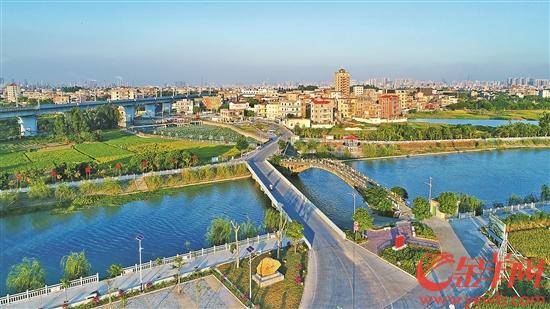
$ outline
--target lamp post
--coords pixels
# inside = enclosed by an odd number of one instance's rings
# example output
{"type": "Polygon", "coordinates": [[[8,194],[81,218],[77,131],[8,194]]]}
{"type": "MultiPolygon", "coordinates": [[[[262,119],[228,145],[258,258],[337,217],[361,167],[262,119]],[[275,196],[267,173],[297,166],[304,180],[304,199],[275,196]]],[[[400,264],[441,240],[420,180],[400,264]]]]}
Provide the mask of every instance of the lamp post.
{"type": "Polygon", "coordinates": [[[251,270],[252,252],[254,251],[254,247],[250,246],[246,249],[249,253],[249,299],[251,302],[252,296],[252,281],[251,270]]]}
{"type": "Polygon", "coordinates": [[[353,197],[353,214],[355,213],[356,207],[356,198],[357,194],[355,192],[349,193],[347,193],[353,197]]]}
{"type": "Polygon", "coordinates": [[[140,290],[143,291],[143,285],[142,268],[142,251],[143,249],[141,245],[141,241],[145,238],[141,235],[139,235],[135,238],[138,242],[139,261],[139,270],[140,286],[140,290]]]}

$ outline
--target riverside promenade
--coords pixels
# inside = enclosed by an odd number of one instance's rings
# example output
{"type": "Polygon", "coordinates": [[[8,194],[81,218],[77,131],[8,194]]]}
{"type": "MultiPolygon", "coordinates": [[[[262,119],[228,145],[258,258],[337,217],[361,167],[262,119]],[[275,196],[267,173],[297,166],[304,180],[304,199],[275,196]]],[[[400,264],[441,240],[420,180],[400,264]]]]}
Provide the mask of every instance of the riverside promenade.
{"type": "MultiPolygon", "coordinates": [[[[88,295],[94,291],[98,291],[101,296],[105,297],[109,290],[109,285],[107,279],[102,281],[89,283],[68,288],[66,292],[62,289],[19,301],[14,301],[9,304],[4,304],[4,297],[1,308],[53,308],[62,307],[66,296],[68,301],[71,305],[77,304],[85,300],[88,295]]],[[[204,249],[208,252],[201,255],[201,250],[194,252],[189,258],[189,254],[182,254],[184,264],[179,273],[183,276],[189,275],[197,271],[206,270],[213,267],[233,261],[236,257],[236,253],[231,253],[229,249],[224,249],[214,252],[210,249],[204,249]]],[[[173,257],[168,259],[171,261],[161,265],[154,266],[155,261],[142,263],[142,276],[144,284],[173,279],[178,271],[173,262],[173,257]]],[[[277,248],[277,242],[274,234],[270,234],[241,241],[239,249],[241,258],[245,258],[250,255],[246,249],[248,244],[252,245],[255,249],[254,254],[274,250],[277,248]]],[[[139,289],[140,285],[139,266],[126,268],[125,273],[113,279],[111,283],[111,292],[121,290],[126,291],[139,289]]],[[[289,241],[285,239],[282,244],[286,244],[289,241]]],[[[142,246],[146,247],[148,243],[144,242],[142,246]]]]}

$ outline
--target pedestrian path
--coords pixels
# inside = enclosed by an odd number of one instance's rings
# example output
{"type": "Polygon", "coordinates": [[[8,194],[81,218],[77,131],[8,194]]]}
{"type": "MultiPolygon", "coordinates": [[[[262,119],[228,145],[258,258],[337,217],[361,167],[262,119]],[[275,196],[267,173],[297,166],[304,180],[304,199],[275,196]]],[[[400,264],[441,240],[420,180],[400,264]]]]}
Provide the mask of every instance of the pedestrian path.
{"type": "MultiPolygon", "coordinates": [[[[75,304],[86,299],[87,296],[94,291],[98,291],[100,295],[105,295],[109,289],[109,283],[106,279],[101,281],[68,288],[66,292],[62,290],[16,302],[11,304],[2,306],[2,308],[55,308],[63,305],[66,296],[69,304],[75,304]]],[[[184,260],[185,263],[180,272],[183,275],[191,274],[197,271],[204,270],[229,262],[235,259],[236,255],[227,250],[223,250],[184,260]]],[[[163,279],[172,278],[177,274],[178,270],[173,263],[169,263],[142,270],[143,284],[152,283],[163,279]]],[[[111,283],[111,291],[120,289],[126,291],[132,289],[139,289],[140,285],[140,280],[139,271],[134,271],[114,278],[111,283]]],[[[275,237],[271,237],[256,243],[252,242],[255,238],[251,238],[251,244],[254,248],[254,252],[260,253],[277,249],[277,242],[275,237]]],[[[241,246],[239,249],[241,259],[248,256],[247,246],[241,246]]],[[[283,244],[288,242],[284,239],[283,244]]]]}

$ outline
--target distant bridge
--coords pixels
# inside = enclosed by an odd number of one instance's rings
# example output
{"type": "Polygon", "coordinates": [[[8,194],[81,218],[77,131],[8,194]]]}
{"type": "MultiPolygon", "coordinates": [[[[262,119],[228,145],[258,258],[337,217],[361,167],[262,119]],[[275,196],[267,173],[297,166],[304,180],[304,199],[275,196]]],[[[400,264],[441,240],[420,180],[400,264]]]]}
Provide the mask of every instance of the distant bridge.
{"type": "Polygon", "coordinates": [[[339,177],[349,185],[356,188],[366,189],[373,186],[382,187],[388,191],[388,196],[391,200],[394,206],[398,210],[400,218],[412,218],[412,211],[401,197],[384,187],[374,180],[361,173],[350,166],[341,162],[341,161],[325,159],[302,159],[283,159],[279,164],[293,172],[299,173],[310,168],[317,168],[325,170],[339,177]]]}
{"type": "Polygon", "coordinates": [[[43,104],[38,106],[28,107],[4,108],[0,110],[0,119],[18,118],[21,129],[21,136],[34,136],[37,132],[37,116],[42,115],[67,112],[74,108],[78,108],[83,110],[111,104],[122,108],[126,124],[133,122],[137,106],[145,106],[145,115],[149,117],[154,117],[157,104],[162,104],[163,111],[171,112],[172,104],[176,101],[184,99],[193,99],[203,97],[195,93],[188,95],[179,95],[167,97],[161,97],[126,100],[86,101],[88,102],[61,104],[43,104]]]}

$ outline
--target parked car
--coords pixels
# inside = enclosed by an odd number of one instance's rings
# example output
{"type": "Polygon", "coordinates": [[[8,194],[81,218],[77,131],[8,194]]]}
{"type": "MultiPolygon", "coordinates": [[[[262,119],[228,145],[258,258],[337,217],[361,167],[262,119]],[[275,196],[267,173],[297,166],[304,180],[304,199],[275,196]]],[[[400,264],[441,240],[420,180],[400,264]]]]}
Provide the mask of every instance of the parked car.
{"type": "Polygon", "coordinates": [[[92,292],[86,297],[86,300],[94,299],[100,296],[99,292],[96,290],[92,292]]]}

